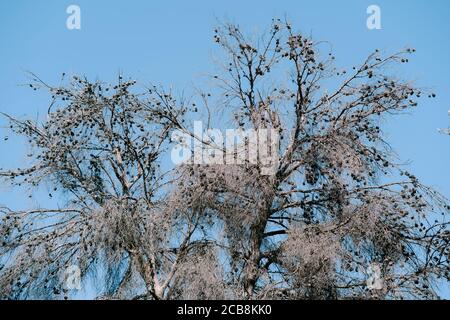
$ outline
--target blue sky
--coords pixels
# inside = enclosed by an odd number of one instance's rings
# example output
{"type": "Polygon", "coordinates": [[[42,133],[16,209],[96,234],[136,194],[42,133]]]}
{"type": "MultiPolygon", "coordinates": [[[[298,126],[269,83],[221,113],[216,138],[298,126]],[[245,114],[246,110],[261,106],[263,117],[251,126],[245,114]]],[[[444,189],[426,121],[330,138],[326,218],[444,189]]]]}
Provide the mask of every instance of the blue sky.
{"type": "MultiPolygon", "coordinates": [[[[151,83],[178,88],[187,88],[196,82],[203,73],[213,70],[213,56],[215,48],[212,38],[216,21],[225,19],[236,22],[251,32],[265,29],[273,17],[288,16],[295,28],[312,35],[317,39],[332,42],[338,65],[349,66],[361,61],[376,48],[392,51],[411,46],[418,50],[412,61],[401,69],[400,76],[415,80],[419,86],[430,87],[437,93],[437,99],[425,99],[414,112],[388,120],[384,125],[387,139],[410,170],[426,183],[450,198],[450,137],[439,133],[436,129],[450,126],[450,117],[446,114],[450,107],[449,77],[450,73],[450,2],[445,0],[423,1],[348,0],[344,2],[319,0],[311,1],[235,1],[150,1],[62,0],[30,1],[0,1],[0,111],[19,116],[35,116],[45,114],[49,103],[49,95],[35,92],[20,84],[27,83],[26,71],[32,71],[49,83],[58,84],[62,73],[87,75],[91,80],[99,79],[112,82],[120,71],[142,83],[151,83]],[[368,30],[366,26],[366,7],[376,3],[381,9],[382,30],[368,30]],[[81,7],[81,30],[67,30],[66,25],[66,9],[71,3],[81,7]]],[[[0,167],[16,167],[25,161],[26,148],[19,139],[12,137],[6,142],[2,141],[7,131],[0,126],[0,167]]],[[[16,208],[32,204],[21,194],[0,185],[0,203],[16,208]]],[[[49,202],[45,200],[38,202],[45,207],[49,202]]]]}

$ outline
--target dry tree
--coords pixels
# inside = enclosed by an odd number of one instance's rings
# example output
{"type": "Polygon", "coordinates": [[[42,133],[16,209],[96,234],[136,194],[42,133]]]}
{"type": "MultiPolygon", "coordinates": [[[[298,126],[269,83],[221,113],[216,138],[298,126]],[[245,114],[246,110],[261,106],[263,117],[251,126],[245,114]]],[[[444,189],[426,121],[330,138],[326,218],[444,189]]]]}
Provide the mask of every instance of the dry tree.
{"type": "MultiPolygon", "coordinates": [[[[277,151],[277,167],[273,175],[263,174],[261,164],[190,165],[184,169],[183,182],[188,194],[198,194],[198,200],[208,207],[209,215],[221,223],[221,238],[216,238],[222,249],[221,259],[228,272],[226,280],[232,287],[236,298],[322,299],[371,298],[437,298],[436,284],[449,281],[449,245],[448,214],[450,209],[447,199],[419,182],[417,178],[396,163],[395,155],[383,137],[380,127],[384,117],[402,113],[416,106],[418,98],[428,93],[397,77],[388,70],[398,64],[406,63],[415,50],[409,48],[391,55],[384,55],[377,49],[360,64],[346,70],[335,67],[333,53],[324,51],[330,46],[325,42],[317,42],[294,31],[289,23],[275,19],[270,29],[261,37],[254,39],[245,36],[235,24],[224,24],[215,30],[214,40],[224,50],[220,60],[221,72],[212,77],[214,92],[221,97],[215,102],[206,102],[206,106],[213,105],[234,121],[236,127],[250,130],[268,128],[280,133],[280,142],[277,151]],[[372,288],[368,281],[372,268],[377,269],[381,288],[372,288]]],[[[436,94],[429,92],[428,96],[433,99],[436,94]]]]}
{"type": "Polygon", "coordinates": [[[407,61],[414,48],[389,55],[374,51],[362,63],[347,70],[337,68],[327,42],[319,42],[294,31],[288,21],[274,20],[268,31],[256,39],[246,37],[235,24],[222,24],[215,31],[214,40],[223,50],[220,66],[222,71],[214,76],[212,93],[198,96],[209,115],[219,109],[239,128],[248,130],[271,129],[279,134],[275,169],[271,175],[264,171],[261,163],[217,164],[186,163],[176,167],[168,165],[172,131],[180,130],[205,146],[211,144],[199,138],[188,124],[200,107],[154,86],[142,93],[134,89],[134,82],[121,79],[115,87],[74,77],[68,86],[51,87],[36,77],[32,86],[49,89],[54,99],[44,124],[8,117],[12,130],[26,137],[35,150],[30,167],[1,172],[4,182],[35,188],[45,181],[64,193],[68,205],[62,209],[1,210],[1,243],[0,296],[4,298],[60,297],[67,292],[63,274],[70,265],[79,266],[82,278],[97,277],[94,271],[104,270],[108,277],[101,284],[101,297],[135,299],[353,299],[438,298],[437,284],[449,281],[449,243],[448,214],[450,210],[447,199],[419,182],[417,178],[396,162],[395,155],[383,137],[380,127],[384,117],[402,113],[417,105],[418,98],[426,92],[398,78],[387,68],[407,61]],[[380,286],[368,286],[369,272],[375,265],[380,286]]]}
{"type": "Polygon", "coordinates": [[[62,191],[68,205],[63,209],[38,209],[19,211],[1,208],[1,242],[0,253],[4,261],[0,274],[0,296],[7,298],[61,297],[69,290],[65,284],[66,272],[72,265],[79,268],[82,279],[102,269],[107,275],[102,290],[102,295],[111,298],[133,295],[161,299],[178,265],[188,256],[193,247],[201,247],[201,242],[192,238],[200,212],[177,212],[175,197],[167,197],[172,177],[164,166],[162,158],[169,144],[169,139],[173,124],[167,120],[168,114],[181,120],[186,109],[167,109],[161,105],[173,100],[169,93],[156,94],[156,87],[140,92],[133,90],[134,80],[124,81],[121,76],[115,86],[91,82],[75,76],[67,86],[51,87],[35,76],[31,87],[49,89],[53,100],[46,121],[41,124],[28,120],[20,120],[7,115],[12,130],[18,134],[26,136],[34,151],[30,167],[0,172],[6,183],[34,188],[43,183],[51,184],[55,192],[62,191]]]}

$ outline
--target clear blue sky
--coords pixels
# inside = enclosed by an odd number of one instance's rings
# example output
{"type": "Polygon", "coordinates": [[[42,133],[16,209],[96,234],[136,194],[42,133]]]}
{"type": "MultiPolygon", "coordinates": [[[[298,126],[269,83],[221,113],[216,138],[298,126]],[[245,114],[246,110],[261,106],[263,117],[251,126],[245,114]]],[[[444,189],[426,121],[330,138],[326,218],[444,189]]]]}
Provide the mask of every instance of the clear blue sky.
{"type": "MultiPolygon", "coordinates": [[[[432,88],[437,94],[437,99],[425,99],[413,113],[393,118],[384,125],[386,136],[402,160],[411,162],[406,166],[425,183],[434,187],[450,198],[450,137],[438,133],[436,129],[450,126],[450,117],[446,114],[450,107],[450,2],[445,0],[423,1],[348,0],[344,2],[319,0],[311,1],[241,1],[151,1],[63,0],[45,1],[0,1],[0,111],[20,116],[26,115],[34,117],[45,114],[49,101],[48,95],[36,93],[21,84],[27,82],[25,70],[34,72],[49,83],[57,84],[63,72],[86,75],[91,79],[113,80],[120,71],[144,83],[153,82],[180,88],[189,87],[204,72],[212,70],[212,55],[215,49],[212,39],[216,19],[227,19],[238,23],[250,31],[263,30],[270,22],[271,18],[287,15],[295,27],[319,39],[332,42],[338,65],[347,66],[362,61],[367,54],[377,48],[392,51],[408,46],[416,47],[417,51],[411,62],[402,68],[401,76],[416,80],[418,85],[432,88]],[[368,30],[366,26],[366,9],[371,3],[381,7],[382,30],[368,30]],[[71,3],[81,7],[81,30],[66,29],[67,8],[71,3]]],[[[17,166],[24,162],[26,150],[19,139],[11,138],[4,143],[5,129],[0,128],[0,167],[17,166]]],[[[32,204],[27,198],[0,185],[0,203],[16,208],[32,204]]],[[[49,201],[38,202],[47,207],[49,201]]]]}

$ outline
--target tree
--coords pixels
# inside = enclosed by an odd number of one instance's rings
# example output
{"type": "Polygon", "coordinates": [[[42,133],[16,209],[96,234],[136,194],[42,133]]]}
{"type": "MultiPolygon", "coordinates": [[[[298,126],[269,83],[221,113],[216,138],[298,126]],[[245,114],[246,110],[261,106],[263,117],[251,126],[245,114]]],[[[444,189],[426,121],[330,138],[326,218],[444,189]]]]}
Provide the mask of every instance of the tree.
{"type": "Polygon", "coordinates": [[[217,164],[186,163],[166,170],[167,152],[174,142],[170,138],[175,130],[185,133],[203,145],[211,147],[211,142],[197,136],[188,123],[201,107],[190,101],[174,98],[172,94],[154,86],[144,92],[133,89],[135,82],[120,79],[115,87],[75,77],[68,86],[52,87],[35,77],[32,87],[49,89],[53,99],[47,121],[41,124],[8,116],[13,131],[27,137],[34,150],[30,167],[0,173],[10,183],[34,188],[46,180],[67,196],[67,207],[18,211],[2,208],[0,254],[5,262],[0,272],[0,295],[6,298],[59,297],[67,292],[64,271],[71,265],[79,266],[82,278],[97,277],[95,271],[104,270],[107,277],[101,284],[101,297],[136,299],[190,299],[233,298],[258,299],[437,298],[436,283],[449,280],[448,200],[420,183],[416,177],[395,163],[393,152],[383,139],[380,124],[384,116],[401,113],[416,105],[422,91],[388,73],[385,67],[407,62],[414,48],[385,56],[377,50],[361,64],[347,71],[335,67],[332,53],[322,55],[320,50],[327,45],[295,32],[289,23],[274,19],[269,30],[255,41],[251,41],[233,24],[221,24],[215,31],[214,41],[223,49],[223,72],[213,77],[216,84],[212,94],[201,93],[195,98],[203,102],[203,111],[224,110],[240,129],[272,129],[279,134],[280,142],[276,149],[277,165],[273,174],[263,173],[261,163],[217,164]],[[371,287],[367,281],[369,270],[377,270],[375,276],[383,285],[371,287]]]}

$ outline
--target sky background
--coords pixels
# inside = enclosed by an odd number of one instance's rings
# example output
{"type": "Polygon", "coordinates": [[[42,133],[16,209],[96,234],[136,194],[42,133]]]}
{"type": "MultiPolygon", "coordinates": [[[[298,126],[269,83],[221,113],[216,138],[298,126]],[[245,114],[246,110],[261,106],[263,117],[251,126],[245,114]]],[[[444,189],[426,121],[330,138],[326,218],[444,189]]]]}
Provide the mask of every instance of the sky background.
{"type": "MultiPolygon", "coordinates": [[[[343,2],[318,0],[312,1],[235,1],[170,1],[57,0],[35,1],[0,1],[0,111],[17,116],[40,117],[46,113],[50,100],[49,94],[35,92],[24,85],[28,80],[26,71],[31,71],[50,84],[58,85],[62,73],[86,75],[90,80],[114,81],[119,73],[132,77],[142,84],[154,83],[182,89],[192,87],[204,72],[213,71],[213,58],[216,47],[212,40],[214,27],[220,19],[237,23],[250,33],[266,30],[273,17],[288,17],[294,28],[312,36],[317,40],[326,40],[333,44],[337,65],[347,67],[360,62],[377,47],[390,53],[408,46],[418,50],[409,63],[400,68],[399,76],[416,81],[417,85],[430,88],[437,94],[437,99],[424,99],[412,113],[388,119],[383,126],[386,138],[408,169],[426,184],[450,198],[450,137],[439,133],[437,128],[447,128],[450,124],[450,118],[447,113],[450,108],[449,76],[450,72],[450,2],[445,0],[421,1],[347,0],[343,2]],[[67,8],[71,3],[81,7],[81,30],[70,30],[66,28],[67,8]],[[370,30],[366,28],[367,8],[371,3],[381,7],[381,30],[370,30]]],[[[15,168],[24,163],[27,150],[22,140],[10,136],[4,128],[4,121],[0,120],[0,168],[15,168]]],[[[16,209],[38,204],[45,207],[52,204],[49,199],[37,197],[30,199],[23,194],[0,185],[0,205],[7,205],[16,209]]],[[[450,299],[449,287],[444,289],[444,295],[450,299]]]]}

